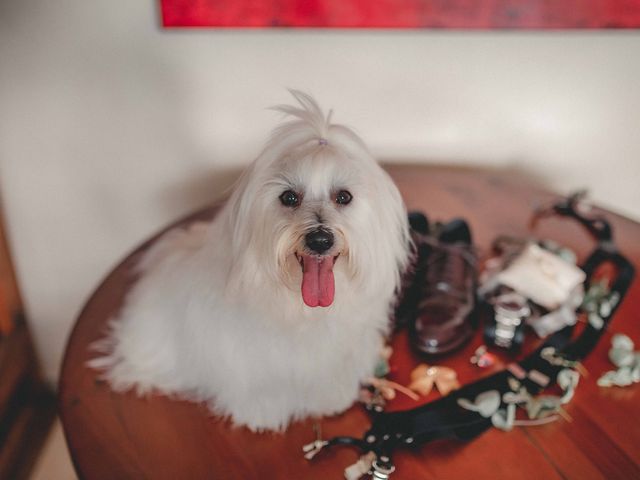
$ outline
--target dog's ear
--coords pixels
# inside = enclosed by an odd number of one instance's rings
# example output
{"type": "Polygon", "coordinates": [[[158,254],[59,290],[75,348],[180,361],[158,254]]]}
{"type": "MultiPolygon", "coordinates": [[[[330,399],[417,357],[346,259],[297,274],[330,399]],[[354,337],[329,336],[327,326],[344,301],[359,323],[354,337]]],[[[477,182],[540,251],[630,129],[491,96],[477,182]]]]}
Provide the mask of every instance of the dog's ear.
{"type": "Polygon", "coordinates": [[[223,215],[224,234],[227,238],[228,255],[230,262],[230,267],[227,273],[225,291],[227,295],[233,295],[242,290],[245,279],[244,273],[247,263],[247,259],[243,257],[243,252],[250,253],[252,217],[251,206],[254,200],[251,194],[252,172],[255,167],[253,163],[242,174],[236,182],[221,215],[223,215]]]}
{"type": "Polygon", "coordinates": [[[352,243],[351,247],[354,263],[358,268],[359,276],[368,288],[376,288],[375,284],[385,283],[390,292],[399,288],[401,280],[401,273],[405,270],[409,260],[410,240],[406,210],[400,193],[389,175],[377,165],[369,169],[367,174],[372,182],[372,189],[369,195],[370,209],[366,216],[358,220],[358,230],[351,231],[352,243]]]}
{"type": "Polygon", "coordinates": [[[251,183],[255,181],[254,172],[257,168],[255,160],[241,175],[234,186],[225,208],[226,224],[232,240],[231,245],[232,253],[233,257],[237,257],[241,252],[245,251],[250,241],[249,224],[252,220],[252,206],[255,199],[253,194],[257,190],[251,187],[251,183]]]}

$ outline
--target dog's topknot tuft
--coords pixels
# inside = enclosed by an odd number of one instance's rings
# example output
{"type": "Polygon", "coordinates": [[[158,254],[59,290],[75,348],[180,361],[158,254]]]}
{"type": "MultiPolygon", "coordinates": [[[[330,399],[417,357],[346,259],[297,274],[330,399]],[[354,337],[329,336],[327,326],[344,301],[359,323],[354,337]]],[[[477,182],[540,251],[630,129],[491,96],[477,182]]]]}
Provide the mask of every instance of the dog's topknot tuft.
{"type": "Polygon", "coordinates": [[[285,126],[289,128],[292,126],[304,127],[304,126],[312,128],[318,139],[321,143],[327,139],[331,122],[332,110],[330,110],[326,116],[317,103],[310,95],[299,90],[292,89],[288,89],[299,105],[278,105],[270,108],[296,118],[285,126]]]}

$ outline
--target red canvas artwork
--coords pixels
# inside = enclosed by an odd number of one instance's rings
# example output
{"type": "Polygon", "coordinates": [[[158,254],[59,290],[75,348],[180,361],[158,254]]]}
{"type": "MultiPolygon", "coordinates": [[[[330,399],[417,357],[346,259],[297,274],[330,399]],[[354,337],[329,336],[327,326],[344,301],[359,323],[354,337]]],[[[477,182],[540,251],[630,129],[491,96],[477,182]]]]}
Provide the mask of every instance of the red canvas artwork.
{"type": "Polygon", "coordinates": [[[162,23],[164,27],[304,27],[327,28],[427,28],[480,29],[578,29],[601,28],[640,28],[640,0],[390,0],[161,0],[162,23]]]}

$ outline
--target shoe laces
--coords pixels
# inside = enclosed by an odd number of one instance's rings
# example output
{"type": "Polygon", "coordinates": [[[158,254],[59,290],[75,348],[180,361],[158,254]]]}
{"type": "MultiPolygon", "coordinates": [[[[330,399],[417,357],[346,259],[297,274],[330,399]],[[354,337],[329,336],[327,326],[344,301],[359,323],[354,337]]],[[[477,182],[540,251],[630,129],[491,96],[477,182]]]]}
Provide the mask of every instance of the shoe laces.
{"type": "Polygon", "coordinates": [[[465,294],[470,269],[475,269],[477,261],[474,250],[471,246],[463,243],[446,244],[427,237],[423,241],[430,245],[431,249],[426,262],[425,293],[465,294]]]}

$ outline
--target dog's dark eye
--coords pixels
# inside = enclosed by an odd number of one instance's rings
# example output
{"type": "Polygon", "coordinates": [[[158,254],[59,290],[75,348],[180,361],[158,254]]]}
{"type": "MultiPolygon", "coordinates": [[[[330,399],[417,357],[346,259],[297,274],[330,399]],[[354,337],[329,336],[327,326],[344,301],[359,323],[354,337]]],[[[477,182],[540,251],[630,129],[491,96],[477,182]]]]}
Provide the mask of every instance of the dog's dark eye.
{"type": "Polygon", "coordinates": [[[335,201],[336,203],[341,205],[345,205],[350,203],[352,199],[352,195],[348,191],[344,190],[340,190],[336,195],[335,201]]]}
{"type": "Polygon", "coordinates": [[[297,207],[300,203],[300,199],[297,193],[291,190],[287,190],[281,194],[279,198],[281,202],[284,206],[291,207],[297,207]]]}

